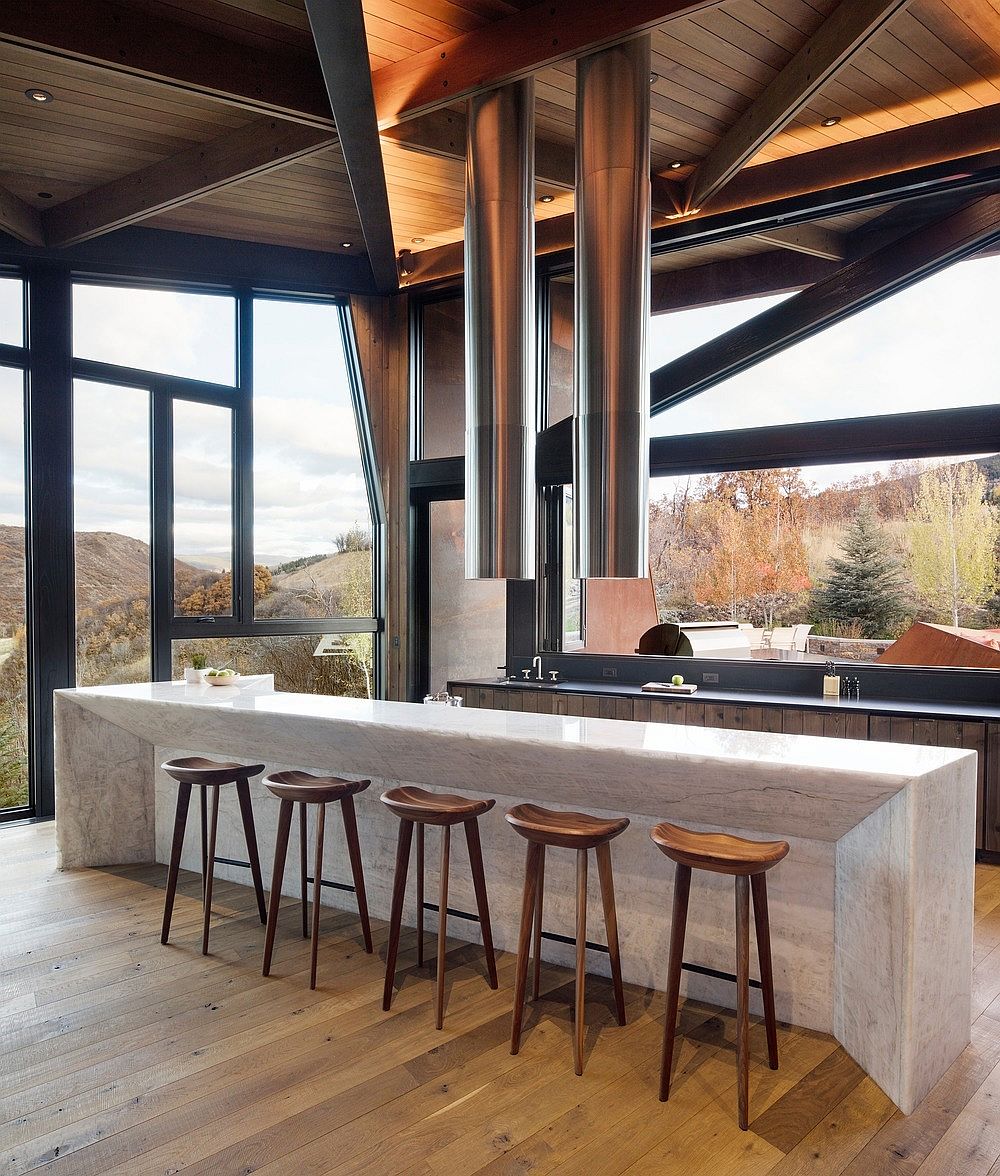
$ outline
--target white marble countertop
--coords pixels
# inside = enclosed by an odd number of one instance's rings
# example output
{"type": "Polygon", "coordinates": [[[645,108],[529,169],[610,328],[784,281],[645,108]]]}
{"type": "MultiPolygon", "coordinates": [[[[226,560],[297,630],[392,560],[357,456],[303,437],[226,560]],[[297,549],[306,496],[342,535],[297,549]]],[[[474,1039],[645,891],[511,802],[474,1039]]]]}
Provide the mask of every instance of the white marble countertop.
{"type": "Polygon", "coordinates": [[[202,751],[212,751],[215,731],[219,750],[234,751],[233,735],[244,742],[248,755],[288,759],[325,769],[458,788],[472,786],[469,755],[475,765],[476,788],[509,795],[529,792],[543,802],[564,803],[572,791],[579,805],[595,804],[604,809],[624,808],[657,816],[668,803],[677,816],[729,826],[836,840],[911,781],[974,753],[960,750],[566,716],[447,707],[173,683],[152,683],[58,691],[89,709],[155,742],[155,712],[170,709],[183,728],[183,712],[198,712],[206,723],[189,714],[202,751]],[[289,743],[298,746],[299,756],[288,758],[289,743]],[[318,763],[315,747],[324,749],[318,763]]]}

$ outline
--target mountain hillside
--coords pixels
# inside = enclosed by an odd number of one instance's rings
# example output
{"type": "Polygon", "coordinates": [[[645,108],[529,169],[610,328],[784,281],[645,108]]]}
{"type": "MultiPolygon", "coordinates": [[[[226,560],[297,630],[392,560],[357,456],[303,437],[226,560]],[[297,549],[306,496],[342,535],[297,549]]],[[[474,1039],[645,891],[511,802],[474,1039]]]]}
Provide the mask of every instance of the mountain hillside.
{"type": "MultiPolygon", "coordinates": [[[[149,588],[149,546],[142,541],[116,533],[102,532],[77,532],[76,537],[76,603],[78,612],[100,608],[107,604],[147,595],[149,588]]],[[[23,619],[24,577],[23,570],[24,528],[0,525],[0,627],[20,624],[23,619]]],[[[198,576],[198,570],[177,560],[177,573],[185,580],[198,576]]]]}
{"type": "Polygon", "coordinates": [[[372,555],[370,551],[346,551],[331,554],[314,559],[303,566],[290,572],[278,572],[273,575],[273,588],[299,593],[307,592],[315,586],[325,589],[342,587],[352,575],[363,574],[370,568],[372,555]]]}

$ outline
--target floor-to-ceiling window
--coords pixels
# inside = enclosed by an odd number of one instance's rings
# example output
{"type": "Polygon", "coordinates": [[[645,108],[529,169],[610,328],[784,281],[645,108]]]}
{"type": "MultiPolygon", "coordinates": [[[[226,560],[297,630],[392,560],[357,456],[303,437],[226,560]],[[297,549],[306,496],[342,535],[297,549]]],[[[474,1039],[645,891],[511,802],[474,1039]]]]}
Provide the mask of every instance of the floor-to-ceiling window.
{"type": "Polygon", "coordinates": [[[26,586],[25,396],[24,354],[24,284],[17,276],[0,276],[0,389],[0,812],[14,816],[30,806],[29,771],[29,745],[28,652],[26,586]]]}
{"type": "Polygon", "coordinates": [[[250,291],[71,279],[49,269],[41,277],[0,272],[0,813],[5,817],[51,812],[51,689],[174,678],[194,659],[275,676],[277,688],[367,697],[379,691],[382,514],[366,409],[346,305],[334,299],[256,296],[250,291]],[[65,588],[53,589],[53,569],[73,570],[65,588]],[[56,496],[65,503],[66,526],[49,507],[56,496]],[[33,666],[32,647],[41,641],[50,652],[33,666]],[[50,431],[50,420],[62,419],[66,432],[50,431]]]}

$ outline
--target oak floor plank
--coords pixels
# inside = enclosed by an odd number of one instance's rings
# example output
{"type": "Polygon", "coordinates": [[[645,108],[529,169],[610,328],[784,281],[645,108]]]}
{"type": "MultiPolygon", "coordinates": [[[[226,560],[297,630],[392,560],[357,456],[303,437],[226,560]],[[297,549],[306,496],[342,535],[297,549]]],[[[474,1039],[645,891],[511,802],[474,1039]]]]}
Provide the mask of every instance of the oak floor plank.
{"type": "Polygon", "coordinates": [[[291,911],[281,922],[273,976],[259,975],[263,937],[252,890],[236,882],[217,882],[211,957],[200,956],[200,878],[182,873],[170,946],[159,945],[164,866],[59,872],[55,867],[53,826],[49,824],[0,830],[0,1029],[0,1173],[52,1176],[326,1176],[368,1173],[378,1176],[623,1176],[945,1176],[1000,1175],[1000,867],[977,864],[973,1041],[911,1117],[903,1117],[830,1036],[780,1025],[780,1070],[768,1070],[761,1024],[751,1022],[751,1130],[737,1129],[734,1014],[692,1000],[681,1007],[675,1075],[669,1104],[656,1101],[663,996],[628,986],[628,1025],[615,1024],[607,981],[593,976],[588,994],[586,1070],[580,1079],[571,1072],[571,972],[553,966],[542,969],[543,999],[530,1005],[521,1053],[509,1055],[511,955],[499,955],[500,990],[487,988],[479,946],[449,943],[448,1009],[443,1032],[433,1029],[433,967],[417,968],[414,932],[402,933],[398,990],[391,1013],[380,1010],[386,927],[374,922],[375,955],[364,954],[356,912],[323,908],[318,990],[308,990],[309,951],[291,911]]]}

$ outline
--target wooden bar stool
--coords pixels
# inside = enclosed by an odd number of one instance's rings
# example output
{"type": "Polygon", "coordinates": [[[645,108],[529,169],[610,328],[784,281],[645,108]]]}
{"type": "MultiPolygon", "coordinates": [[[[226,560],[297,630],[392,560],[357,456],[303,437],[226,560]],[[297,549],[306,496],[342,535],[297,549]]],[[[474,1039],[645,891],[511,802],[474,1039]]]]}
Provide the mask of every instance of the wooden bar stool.
{"type": "Polygon", "coordinates": [[[447,910],[451,827],[459,823],[464,824],[486,960],[490,987],[496,990],[498,982],[478,824],[478,818],[494,807],[495,799],[476,800],[456,795],[434,793],[414,786],[403,786],[384,793],[380,799],[400,820],[390,916],[390,932],[386,963],[383,1009],[388,1011],[391,1006],[413,827],[417,826],[417,909],[418,965],[423,965],[423,896],[424,828],[427,824],[441,826],[441,848],[436,988],[436,1028],[442,1029],[444,1011],[447,910]]]}
{"type": "Polygon", "coordinates": [[[316,989],[317,963],[326,804],[340,802],[366,953],[373,951],[363,869],[358,836],[354,796],[368,788],[371,780],[350,781],[330,776],[321,776],[301,771],[287,771],[270,775],[262,782],[280,802],[264,951],[262,974],[268,976],[270,971],[293,808],[298,803],[300,824],[300,863],[302,935],[307,937],[307,805],[318,805],[316,835],[312,915],[310,989],[316,989]]]}
{"type": "Polygon", "coordinates": [[[528,843],[519,939],[511,1043],[511,1054],[517,1054],[520,1047],[530,942],[534,953],[533,997],[537,999],[539,988],[541,927],[543,900],[545,848],[549,846],[575,849],[577,853],[574,1069],[578,1076],[583,1072],[588,852],[594,848],[599,872],[618,1023],[623,1026],[626,1020],[613,881],[610,842],[629,826],[629,818],[605,819],[579,813],[548,810],[532,804],[521,804],[507,812],[506,819],[528,843]]]}
{"type": "Polygon", "coordinates": [[[752,893],[770,1069],[779,1068],[765,873],[785,857],[790,849],[786,841],[760,842],[725,834],[692,831],[664,822],[651,829],[651,838],[666,856],[676,863],[666,1000],[659,1100],[668,1100],[688,903],[692,868],[735,876],[737,982],[737,1043],[739,1127],[746,1131],[748,1127],[749,1026],[749,906],[752,893]]]}
{"type": "Polygon", "coordinates": [[[199,786],[201,798],[201,851],[204,918],[203,923],[202,954],[208,954],[209,935],[220,787],[232,783],[236,785],[238,799],[261,923],[266,919],[260,864],[248,780],[264,771],[264,764],[244,765],[238,763],[213,761],[202,757],[188,757],[164,762],[160,768],[179,783],[161,935],[161,943],[166,944],[168,940],[192,786],[199,786]],[[208,813],[208,795],[211,792],[210,820],[208,813]]]}

